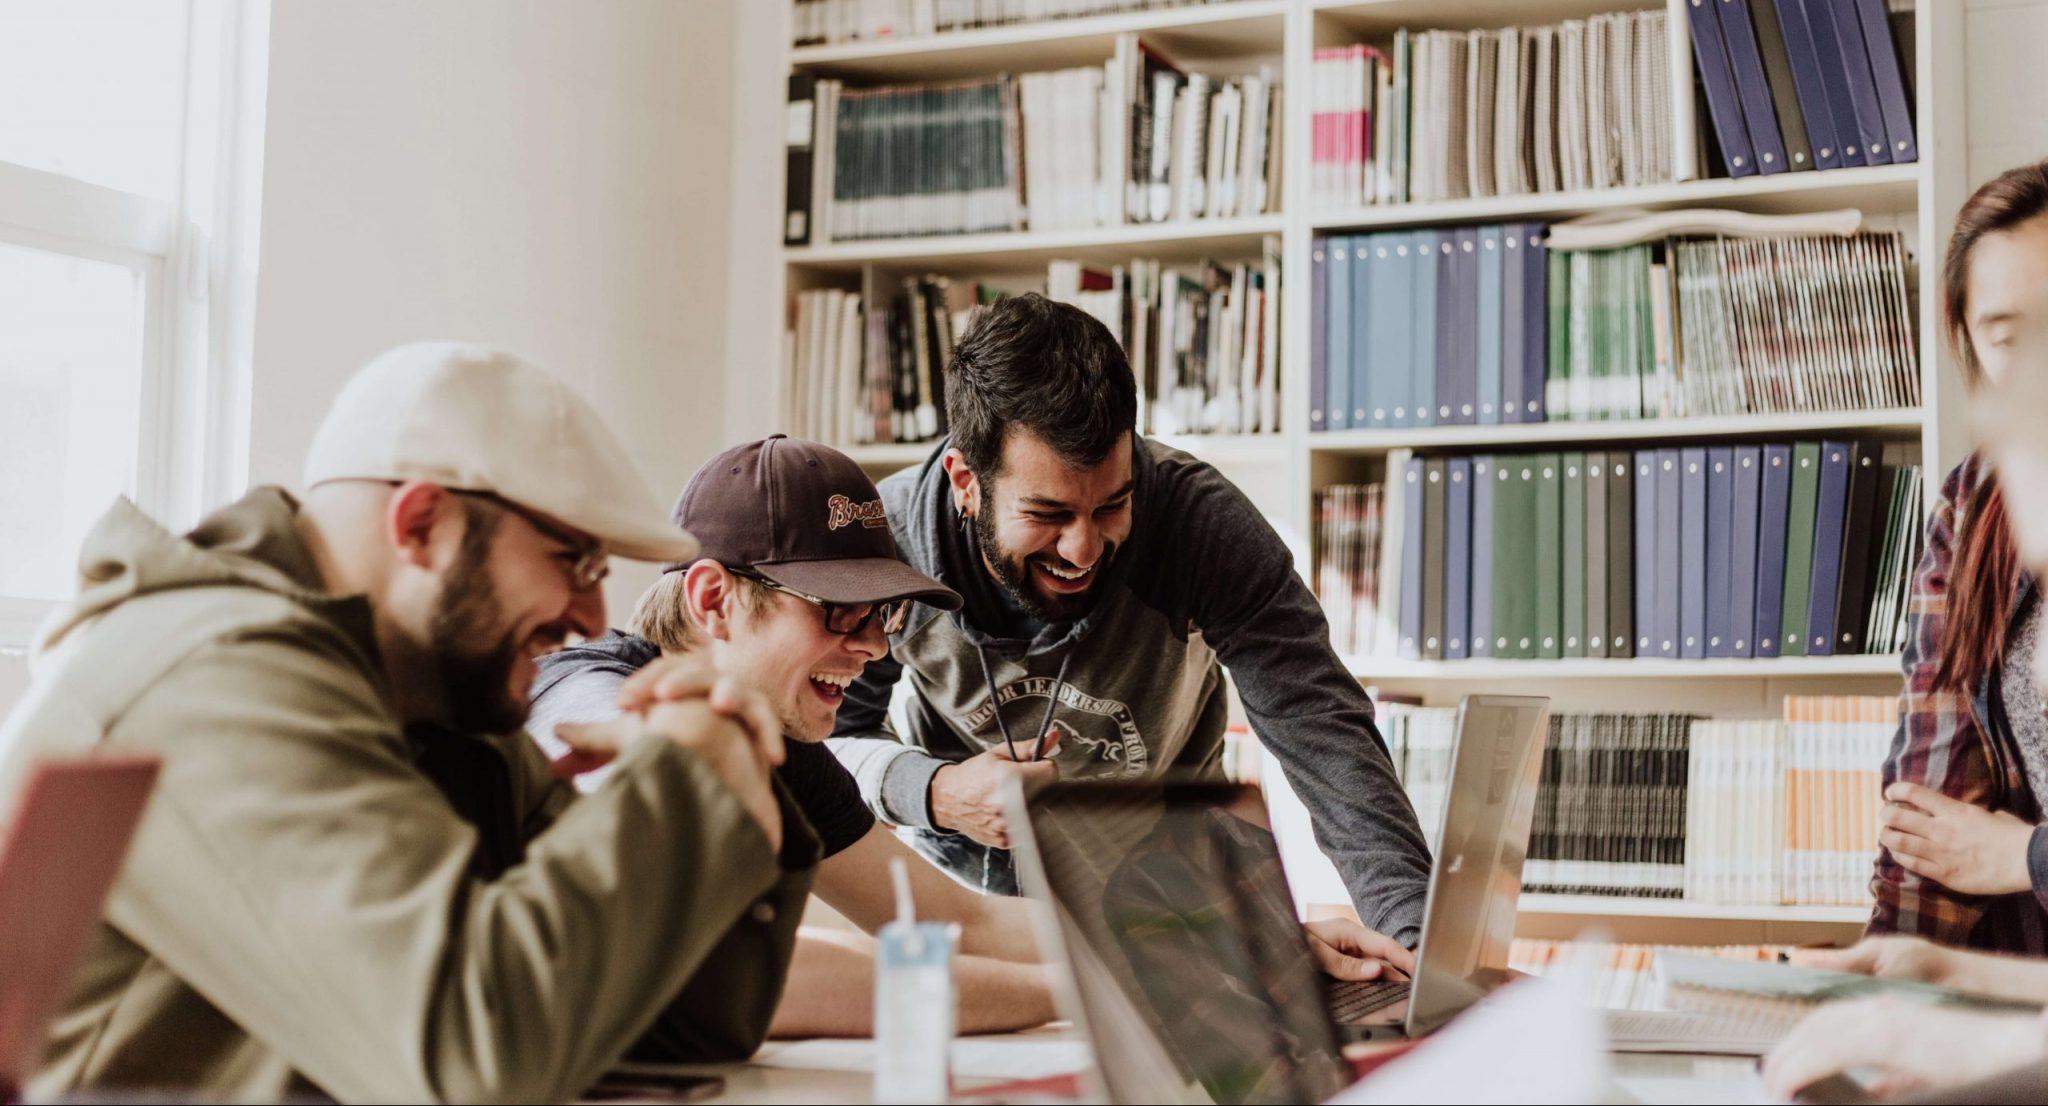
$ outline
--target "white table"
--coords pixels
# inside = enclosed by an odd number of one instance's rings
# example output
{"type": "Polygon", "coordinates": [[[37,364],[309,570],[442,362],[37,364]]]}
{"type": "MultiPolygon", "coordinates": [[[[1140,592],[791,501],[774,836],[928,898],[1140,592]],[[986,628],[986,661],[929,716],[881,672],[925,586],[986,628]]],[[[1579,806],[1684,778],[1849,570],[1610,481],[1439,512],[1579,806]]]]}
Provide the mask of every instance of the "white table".
{"type": "MultiPolygon", "coordinates": [[[[773,1103],[818,1104],[872,1102],[872,1042],[863,1040],[770,1042],[750,1061],[737,1064],[692,1066],[677,1070],[722,1076],[726,1081],[725,1093],[712,1101],[734,1104],[773,1103]]],[[[1612,1058],[1615,1089],[1612,1101],[1674,1104],[1763,1102],[1750,1058],[1677,1055],[1615,1054],[1612,1058]]],[[[1087,1062],[1086,1045],[1061,1026],[1022,1033],[965,1038],[956,1047],[956,1084],[964,1089],[1070,1071],[1087,1062]]]]}

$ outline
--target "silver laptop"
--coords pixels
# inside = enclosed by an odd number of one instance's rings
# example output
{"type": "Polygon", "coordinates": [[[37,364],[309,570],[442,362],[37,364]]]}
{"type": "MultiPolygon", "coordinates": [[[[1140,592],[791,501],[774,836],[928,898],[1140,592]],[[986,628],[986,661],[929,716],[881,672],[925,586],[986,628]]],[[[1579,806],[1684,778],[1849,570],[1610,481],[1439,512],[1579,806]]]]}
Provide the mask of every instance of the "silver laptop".
{"type": "Polygon", "coordinates": [[[1116,1101],[1211,1102],[1322,1101],[1353,1080],[1340,1043],[1363,1024],[1393,1033],[1424,1034],[1464,1010],[1508,978],[1508,956],[1548,722],[1547,698],[1472,695],[1461,703],[1440,859],[1432,870],[1415,979],[1374,1009],[1340,1018],[1331,1010],[1341,985],[1320,973],[1303,937],[1259,791],[1251,786],[1171,781],[1054,784],[1029,798],[1013,791],[1010,823],[1019,876],[1026,894],[1049,905],[1056,924],[1040,936],[1043,949],[1071,965],[1061,1009],[1094,1043],[1103,1091],[1116,1101]]]}

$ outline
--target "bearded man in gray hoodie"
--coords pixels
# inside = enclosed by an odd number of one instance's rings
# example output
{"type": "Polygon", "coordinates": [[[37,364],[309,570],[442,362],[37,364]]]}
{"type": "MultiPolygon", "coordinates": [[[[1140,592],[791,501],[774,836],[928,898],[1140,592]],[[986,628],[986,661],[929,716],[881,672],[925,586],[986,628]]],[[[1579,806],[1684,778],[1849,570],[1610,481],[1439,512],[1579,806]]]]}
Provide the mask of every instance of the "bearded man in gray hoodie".
{"type": "Polygon", "coordinates": [[[1408,969],[1420,929],[1429,863],[1428,848],[1373,722],[1370,701],[1333,652],[1324,616],[1282,541],[1237,487],[1211,466],[1136,434],[1136,383],[1124,353],[1106,327],[1077,308],[1028,294],[985,308],[963,337],[944,376],[949,433],[923,464],[879,484],[898,548],[912,565],[962,594],[959,612],[920,608],[847,692],[831,744],[880,819],[917,830],[913,844],[958,876],[991,892],[1017,893],[1002,797],[1013,779],[1149,777],[1167,772],[1220,774],[1230,669],[1253,728],[1310,810],[1318,843],[1335,863],[1367,928],[1353,952],[1408,969]],[[907,727],[898,733],[887,717],[894,685],[908,679],[907,727]]]}

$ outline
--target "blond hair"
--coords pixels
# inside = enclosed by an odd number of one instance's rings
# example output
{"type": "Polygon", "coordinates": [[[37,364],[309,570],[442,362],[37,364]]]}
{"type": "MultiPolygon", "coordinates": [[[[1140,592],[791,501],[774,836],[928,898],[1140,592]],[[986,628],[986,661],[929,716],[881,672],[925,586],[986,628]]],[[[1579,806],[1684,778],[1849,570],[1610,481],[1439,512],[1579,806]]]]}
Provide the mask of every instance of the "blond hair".
{"type": "MultiPolygon", "coordinates": [[[[689,614],[685,584],[686,570],[676,570],[664,573],[644,591],[636,602],[631,618],[633,632],[668,653],[682,653],[694,648],[698,641],[699,630],[689,614]]],[[[732,591],[736,610],[747,611],[753,607],[758,586],[755,582],[737,574],[730,574],[735,586],[732,591]]]]}

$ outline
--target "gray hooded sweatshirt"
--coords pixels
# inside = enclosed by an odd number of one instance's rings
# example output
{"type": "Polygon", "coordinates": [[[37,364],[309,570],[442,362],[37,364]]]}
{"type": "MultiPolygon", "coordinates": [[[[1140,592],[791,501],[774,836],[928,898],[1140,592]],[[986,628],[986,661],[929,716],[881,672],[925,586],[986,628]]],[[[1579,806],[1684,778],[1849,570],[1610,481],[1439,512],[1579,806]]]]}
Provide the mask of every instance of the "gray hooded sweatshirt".
{"type": "Polygon", "coordinates": [[[1419,935],[1429,864],[1427,845],[1373,722],[1370,700],[1334,654],[1322,610],[1295,571],[1290,551],[1240,490],[1210,465],[1142,438],[1134,458],[1133,528],[1095,585],[1098,599],[1090,614],[1070,624],[1037,624],[1017,610],[985,567],[974,534],[955,508],[940,459],[950,442],[941,442],[925,463],[879,484],[895,538],[906,561],[961,592],[966,604],[951,615],[920,604],[884,659],[869,663],[841,705],[832,745],[879,819],[918,830],[912,845],[969,882],[992,892],[1016,893],[1009,854],[935,828],[929,802],[930,779],[942,767],[1004,743],[996,712],[1019,743],[1036,737],[1056,694],[1049,725],[1062,739],[1053,757],[1063,779],[1155,776],[1164,772],[1218,774],[1228,711],[1222,667],[1230,668],[1252,726],[1312,814],[1316,839],[1340,872],[1365,924],[1412,946],[1419,935]],[[907,728],[899,735],[887,715],[894,684],[908,676],[907,728]]]}

